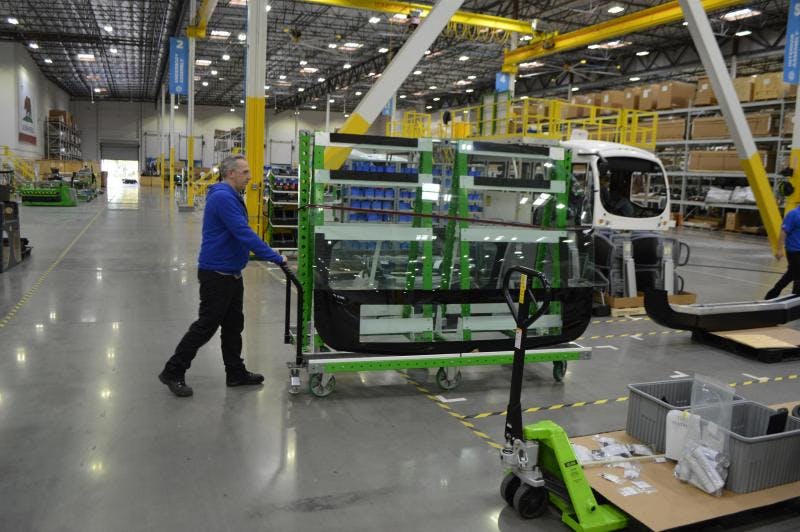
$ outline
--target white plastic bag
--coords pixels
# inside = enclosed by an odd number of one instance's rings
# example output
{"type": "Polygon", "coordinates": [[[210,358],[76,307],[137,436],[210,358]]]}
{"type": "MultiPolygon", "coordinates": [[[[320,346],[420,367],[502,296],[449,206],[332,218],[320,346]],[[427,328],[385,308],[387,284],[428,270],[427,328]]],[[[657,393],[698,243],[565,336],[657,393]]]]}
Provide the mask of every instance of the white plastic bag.
{"type": "Polygon", "coordinates": [[[751,187],[747,186],[742,186],[744,187],[736,186],[730,196],[730,202],[738,204],[752,204],[756,202],[751,187]]]}
{"type": "Polygon", "coordinates": [[[730,201],[732,191],[724,189],[717,187],[711,186],[708,191],[705,200],[706,203],[729,203],[730,201]]]}

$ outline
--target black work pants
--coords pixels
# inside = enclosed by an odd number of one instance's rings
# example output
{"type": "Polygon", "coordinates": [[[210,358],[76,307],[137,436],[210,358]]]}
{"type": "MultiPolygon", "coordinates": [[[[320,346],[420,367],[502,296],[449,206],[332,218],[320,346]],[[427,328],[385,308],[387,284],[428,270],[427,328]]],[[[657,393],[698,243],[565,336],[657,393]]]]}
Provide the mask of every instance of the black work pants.
{"type": "Polygon", "coordinates": [[[794,283],[792,293],[796,295],[800,294],[800,252],[792,252],[787,250],[786,254],[788,265],[787,270],[774,286],[766,294],[765,299],[773,299],[779,296],[782,290],[792,282],[794,283]]]}
{"type": "Polygon", "coordinates": [[[244,371],[244,363],[241,357],[242,345],[241,333],[244,327],[243,304],[243,279],[232,275],[225,275],[212,271],[198,269],[198,275],[200,296],[199,317],[190,327],[177,346],[174,354],[166,364],[166,370],[177,376],[183,375],[189,368],[199,349],[212,338],[218,327],[221,327],[221,347],[223,360],[227,374],[244,371]]]}

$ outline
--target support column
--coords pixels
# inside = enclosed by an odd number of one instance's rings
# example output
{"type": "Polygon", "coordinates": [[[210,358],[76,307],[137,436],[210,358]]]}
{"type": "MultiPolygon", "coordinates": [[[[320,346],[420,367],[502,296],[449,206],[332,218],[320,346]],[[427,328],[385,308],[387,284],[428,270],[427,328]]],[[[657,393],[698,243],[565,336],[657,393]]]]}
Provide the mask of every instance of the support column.
{"type": "Polygon", "coordinates": [[[251,171],[251,179],[246,191],[245,198],[249,219],[249,225],[258,235],[263,237],[264,231],[262,213],[264,186],[264,171],[265,107],[264,86],[266,78],[267,22],[266,0],[249,0],[247,4],[247,30],[245,131],[245,154],[251,171]]]}
{"type": "Polygon", "coordinates": [[[737,96],[725,62],[703,6],[699,0],[678,0],[688,25],[688,28],[698,54],[706,71],[738,153],[741,165],[752,189],[773,250],[777,251],[781,222],[781,216],[768,178],[737,96]]]}
{"type": "MultiPolygon", "coordinates": [[[[793,186],[794,190],[792,194],[786,198],[785,203],[784,214],[795,208],[800,202],[800,105],[796,105],[794,111],[794,121],[793,132],[790,156],[789,166],[793,171],[792,177],[790,182],[793,186]]],[[[797,92],[797,96],[800,97],[800,85],[798,85],[797,92]]]]}
{"type": "MultiPolygon", "coordinates": [[[[189,47],[188,72],[187,119],[186,129],[187,133],[187,166],[184,178],[184,187],[186,187],[186,204],[180,206],[179,210],[189,212],[194,211],[194,190],[193,186],[194,182],[194,137],[193,132],[194,120],[195,52],[196,40],[194,36],[194,32],[187,32],[189,47]]],[[[197,24],[197,17],[196,0],[190,0],[190,12],[195,19],[191,25],[194,26],[197,24]]]]}
{"type": "Polygon", "coordinates": [[[165,160],[166,146],[166,139],[165,135],[166,123],[165,109],[166,105],[165,103],[166,97],[166,86],[162,84],[161,91],[161,109],[159,121],[159,147],[160,151],[159,164],[159,175],[162,181],[160,189],[163,191],[164,187],[164,180],[166,176],[165,160]]]}
{"type": "MultiPolygon", "coordinates": [[[[378,80],[364,96],[340,129],[339,133],[365,134],[390,98],[405,80],[462,4],[464,0],[438,0],[428,15],[400,49],[384,71],[378,80]]],[[[349,157],[351,150],[347,148],[328,147],[324,151],[324,169],[339,169],[349,157]]]]}
{"type": "Polygon", "coordinates": [[[174,180],[175,160],[174,162],[175,150],[175,144],[174,140],[175,132],[174,116],[175,106],[175,95],[171,93],[170,96],[170,107],[169,130],[169,184],[170,204],[174,201],[175,195],[174,180]]]}

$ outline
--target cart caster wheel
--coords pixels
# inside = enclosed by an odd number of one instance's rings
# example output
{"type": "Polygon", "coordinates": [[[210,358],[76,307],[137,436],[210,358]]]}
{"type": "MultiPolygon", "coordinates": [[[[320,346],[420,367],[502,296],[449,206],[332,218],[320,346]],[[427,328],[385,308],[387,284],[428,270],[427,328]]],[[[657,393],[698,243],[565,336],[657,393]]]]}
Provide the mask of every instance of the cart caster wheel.
{"type": "Polygon", "coordinates": [[[562,382],[567,370],[567,361],[555,361],[553,364],[553,377],[556,382],[562,382]]]}
{"type": "Polygon", "coordinates": [[[325,397],[331,394],[335,387],[335,377],[331,375],[326,385],[322,386],[322,381],[323,375],[320,373],[314,373],[309,376],[309,389],[311,393],[317,397],[325,397]]]}
{"type": "Polygon", "coordinates": [[[513,502],[514,496],[521,483],[520,479],[513,473],[509,472],[504,478],[501,484],[500,491],[501,496],[506,503],[510,506],[513,506],[513,502]]]}
{"type": "Polygon", "coordinates": [[[611,315],[611,310],[610,306],[606,305],[598,305],[593,308],[592,313],[595,317],[607,317],[611,315]]]}
{"type": "Polygon", "coordinates": [[[542,487],[537,488],[526,484],[521,484],[516,491],[513,500],[513,506],[521,518],[525,519],[529,519],[541,516],[545,512],[548,502],[548,495],[546,489],[542,487]]]}
{"type": "Polygon", "coordinates": [[[792,417],[796,417],[800,418],[800,404],[796,405],[795,405],[791,412],[792,417]]]}
{"type": "Polygon", "coordinates": [[[462,377],[460,370],[457,371],[452,379],[448,379],[447,370],[442,367],[437,371],[436,376],[436,381],[440,388],[444,390],[451,390],[456,388],[460,384],[462,377]]]}

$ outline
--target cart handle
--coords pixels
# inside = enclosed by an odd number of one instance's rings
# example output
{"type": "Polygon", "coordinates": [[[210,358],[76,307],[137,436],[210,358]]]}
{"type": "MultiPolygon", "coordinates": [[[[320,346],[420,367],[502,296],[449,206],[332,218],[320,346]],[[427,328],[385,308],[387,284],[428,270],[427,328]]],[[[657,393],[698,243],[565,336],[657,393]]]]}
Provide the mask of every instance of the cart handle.
{"type": "Polygon", "coordinates": [[[285,262],[279,265],[286,277],[285,317],[284,338],[284,343],[291,343],[290,323],[291,319],[291,286],[294,285],[297,292],[297,336],[295,341],[296,353],[296,364],[302,364],[303,332],[303,314],[304,292],[301,284],[295,274],[285,262]]]}
{"type": "Polygon", "coordinates": [[[526,329],[549,310],[549,306],[552,299],[552,291],[549,282],[543,273],[528,267],[520,266],[512,266],[506,271],[503,281],[503,294],[515,320],[517,327],[526,329]],[[525,293],[529,299],[530,303],[538,306],[538,308],[533,315],[526,317],[518,315],[518,310],[512,297],[510,283],[512,274],[516,272],[531,277],[536,278],[540,281],[544,290],[544,297],[539,306],[533,291],[530,280],[528,281],[525,289],[525,293]]]}

